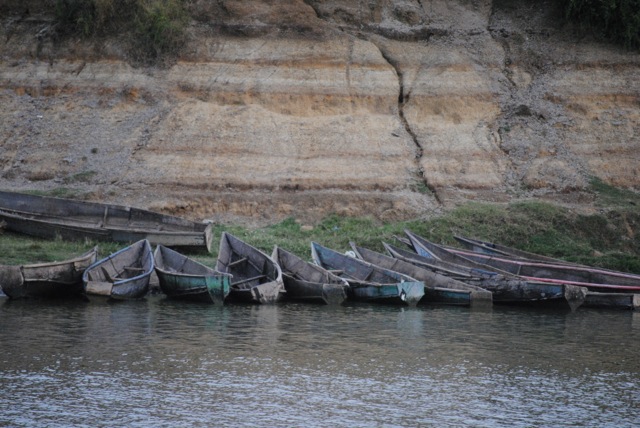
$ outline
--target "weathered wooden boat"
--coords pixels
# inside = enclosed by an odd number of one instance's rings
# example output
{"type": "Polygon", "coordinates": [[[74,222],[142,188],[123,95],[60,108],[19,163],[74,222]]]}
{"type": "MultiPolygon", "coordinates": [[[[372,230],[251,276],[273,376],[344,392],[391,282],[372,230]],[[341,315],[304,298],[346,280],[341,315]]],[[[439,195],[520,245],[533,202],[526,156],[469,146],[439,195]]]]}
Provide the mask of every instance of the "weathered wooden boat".
{"type": "Polygon", "coordinates": [[[562,284],[554,284],[524,280],[517,276],[506,273],[501,273],[496,270],[488,270],[484,267],[473,262],[458,264],[446,262],[411,251],[385,244],[385,249],[394,257],[472,285],[488,290],[493,294],[493,302],[497,304],[546,306],[557,307],[564,307],[574,310],[583,304],[587,292],[585,288],[562,284]]]}
{"type": "Polygon", "coordinates": [[[221,305],[229,294],[232,275],[218,271],[165,246],[158,245],[154,252],[154,261],[155,271],[157,275],[160,289],[168,298],[180,300],[187,300],[221,305]]]}
{"type": "Polygon", "coordinates": [[[64,261],[21,265],[17,266],[0,265],[0,286],[5,294],[11,299],[24,298],[63,298],[73,296],[81,296],[83,292],[82,276],[85,270],[96,261],[99,248],[95,247],[81,255],[64,261]]]}
{"type": "Polygon", "coordinates": [[[129,243],[144,239],[151,243],[174,247],[211,248],[211,225],[195,222],[181,218],[132,207],[10,192],[0,190],[0,221],[6,222],[6,229],[18,233],[51,239],[58,237],[68,240],[88,239],[129,243]]]}
{"type": "Polygon", "coordinates": [[[604,293],[588,291],[586,297],[583,307],[590,308],[610,309],[627,310],[636,310],[640,309],[640,294],[628,293],[604,293]]]}
{"type": "Polygon", "coordinates": [[[135,299],[144,297],[149,291],[150,276],[154,271],[154,260],[149,240],[141,240],[120,250],[96,262],[87,268],[82,277],[84,285],[84,290],[87,296],[102,296],[118,300],[135,299]]]}
{"type": "Polygon", "coordinates": [[[275,246],[271,257],[278,263],[282,270],[284,284],[287,300],[326,304],[341,304],[346,300],[349,289],[349,285],[347,281],[335,275],[318,265],[310,263],[294,254],[279,247],[275,246]]]}
{"type": "Polygon", "coordinates": [[[548,263],[557,265],[572,266],[577,269],[597,273],[605,273],[637,280],[640,281],[640,275],[631,273],[617,271],[605,268],[595,267],[541,255],[513,248],[495,243],[457,236],[453,236],[457,241],[461,243],[464,247],[477,253],[509,258],[510,259],[522,260],[537,263],[548,263]]]}
{"type": "Polygon", "coordinates": [[[454,236],[455,239],[466,248],[475,252],[490,255],[501,255],[516,258],[546,262],[560,264],[574,264],[562,260],[535,254],[521,250],[504,246],[490,242],[459,236],[454,236]]]}
{"type": "Polygon", "coordinates": [[[261,251],[224,231],[221,236],[216,268],[220,272],[232,274],[233,278],[230,288],[228,300],[237,302],[270,304],[281,301],[286,293],[283,281],[281,268],[273,259],[261,251]]]}
{"type": "Polygon", "coordinates": [[[406,232],[417,252],[423,255],[427,254],[438,259],[456,263],[462,263],[470,261],[482,266],[513,274],[530,280],[551,283],[559,283],[585,287],[591,291],[606,292],[640,293],[640,278],[620,272],[606,271],[598,269],[583,269],[573,265],[567,265],[537,262],[479,253],[435,244],[406,230],[406,232]]]}
{"type": "Polygon", "coordinates": [[[424,297],[424,283],[406,275],[376,266],[372,264],[338,252],[312,242],[311,244],[312,258],[316,264],[347,280],[349,284],[349,297],[355,301],[390,304],[415,305],[424,297]]]}
{"type": "Polygon", "coordinates": [[[423,282],[425,286],[425,294],[419,303],[425,304],[463,305],[463,306],[492,304],[492,293],[479,287],[462,282],[396,258],[391,257],[357,245],[352,242],[350,244],[357,257],[365,261],[386,269],[404,274],[423,282]]]}

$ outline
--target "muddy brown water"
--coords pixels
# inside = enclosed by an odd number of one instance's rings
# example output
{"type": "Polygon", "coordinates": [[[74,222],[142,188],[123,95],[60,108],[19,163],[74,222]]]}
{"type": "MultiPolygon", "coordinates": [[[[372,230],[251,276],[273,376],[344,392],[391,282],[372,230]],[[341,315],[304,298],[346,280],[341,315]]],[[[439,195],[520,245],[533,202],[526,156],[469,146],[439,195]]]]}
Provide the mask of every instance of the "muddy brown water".
{"type": "Polygon", "coordinates": [[[640,313],[611,311],[579,310],[572,312],[497,307],[481,310],[446,307],[403,308],[368,305],[335,307],[295,304],[272,306],[212,306],[172,302],[156,296],[134,302],[76,302],[0,301],[0,426],[23,427],[92,427],[99,426],[160,427],[228,426],[407,427],[419,426],[530,427],[565,426],[632,427],[640,424],[640,313]]]}

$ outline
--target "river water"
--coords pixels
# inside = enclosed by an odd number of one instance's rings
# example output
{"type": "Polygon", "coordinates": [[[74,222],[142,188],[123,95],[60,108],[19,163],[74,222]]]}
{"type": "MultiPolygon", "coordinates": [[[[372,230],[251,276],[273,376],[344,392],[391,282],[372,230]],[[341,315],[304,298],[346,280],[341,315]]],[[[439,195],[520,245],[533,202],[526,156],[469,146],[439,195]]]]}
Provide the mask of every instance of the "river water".
{"type": "Polygon", "coordinates": [[[640,313],[587,310],[564,312],[497,307],[481,310],[450,307],[405,308],[369,305],[336,307],[295,304],[272,306],[212,306],[174,302],[155,296],[138,302],[76,302],[0,301],[0,426],[31,427],[163,427],[238,426],[375,427],[500,427],[634,427],[640,425],[640,313]]]}

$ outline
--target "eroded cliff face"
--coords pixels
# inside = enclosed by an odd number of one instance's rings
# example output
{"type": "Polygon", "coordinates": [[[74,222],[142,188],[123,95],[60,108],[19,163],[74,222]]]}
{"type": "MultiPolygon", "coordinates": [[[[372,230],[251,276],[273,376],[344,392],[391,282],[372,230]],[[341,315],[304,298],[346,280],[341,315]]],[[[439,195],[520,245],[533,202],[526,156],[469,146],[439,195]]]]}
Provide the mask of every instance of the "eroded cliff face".
{"type": "Polygon", "coordinates": [[[329,214],[370,215],[389,221],[426,215],[469,199],[499,201],[535,196],[589,205],[588,182],[592,175],[619,187],[639,187],[640,109],[640,55],[573,37],[554,21],[555,13],[546,2],[438,1],[340,1],[196,0],[188,3],[195,18],[179,58],[167,67],[136,68],[117,37],[98,41],[56,40],[52,37],[50,9],[31,5],[28,14],[4,10],[0,43],[0,188],[19,190],[70,188],[85,198],[130,204],[200,219],[265,223],[292,217],[311,222],[329,214]]]}

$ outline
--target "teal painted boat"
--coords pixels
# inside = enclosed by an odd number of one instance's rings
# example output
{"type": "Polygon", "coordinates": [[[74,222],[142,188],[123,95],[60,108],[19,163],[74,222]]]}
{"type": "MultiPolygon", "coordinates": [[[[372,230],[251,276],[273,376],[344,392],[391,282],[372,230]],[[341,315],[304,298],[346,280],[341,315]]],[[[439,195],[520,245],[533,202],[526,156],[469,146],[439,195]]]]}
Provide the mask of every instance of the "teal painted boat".
{"type": "Polygon", "coordinates": [[[311,245],[312,257],[315,263],[346,280],[350,286],[349,298],[355,301],[374,303],[405,305],[416,305],[424,295],[424,283],[401,273],[389,270],[327,248],[312,241],[311,245]]]}
{"type": "Polygon", "coordinates": [[[229,294],[232,275],[220,272],[180,253],[164,246],[158,245],[154,253],[155,271],[158,277],[160,289],[168,298],[209,303],[221,305],[229,294]]]}
{"type": "Polygon", "coordinates": [[[391,257],[351,243],[351,246],[358,258],[378,266],[404,274],[424,282],[425,286],[425,294],[420,304],[469,306],[474,305],[492,305],[492,293],[479,287],[465,283],[399,259],[391,257]]]}

